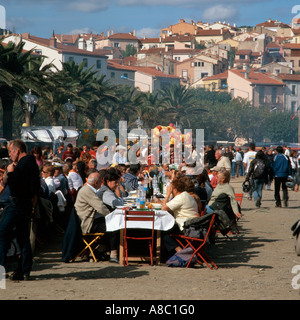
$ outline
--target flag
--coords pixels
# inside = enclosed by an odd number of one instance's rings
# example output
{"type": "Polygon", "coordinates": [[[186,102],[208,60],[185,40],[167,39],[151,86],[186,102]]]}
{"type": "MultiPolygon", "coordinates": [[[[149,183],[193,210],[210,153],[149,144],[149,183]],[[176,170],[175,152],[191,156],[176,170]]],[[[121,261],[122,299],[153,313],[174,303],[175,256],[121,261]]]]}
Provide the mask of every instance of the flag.
{"type": "Polygon", "coordinates": [[[299,111],[300,107],[298,107],[295,114],[291,117],[292,121],[296,116],[298,111],[299,111]]]}

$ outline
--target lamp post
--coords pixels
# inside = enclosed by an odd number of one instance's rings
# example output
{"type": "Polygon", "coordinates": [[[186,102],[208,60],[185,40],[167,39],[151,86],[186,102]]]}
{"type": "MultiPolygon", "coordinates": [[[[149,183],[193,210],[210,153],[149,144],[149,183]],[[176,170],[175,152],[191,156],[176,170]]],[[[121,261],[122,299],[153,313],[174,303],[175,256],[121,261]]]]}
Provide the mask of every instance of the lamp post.
{"type": "Polygon", "coordinates": [[[26,114],[25,116],[26,120],[26,124],[27,126],[31,126],[32,124],[32,113],[33,115],[35,108],[36,103],[37,105],[38,100],[37,96],[33,95],[31,89],[29,89],[29,92],[24,94],[23,99],[23,100],[26,104],[26,110],[25,108],[26,114]]]}
{"type": "Polygon", "coordinates": [[[135,122],[137,125],[139,130],[140,129],[141,129],[143,125],[143,122],[140,118],[139,116],[138,118],[135,122]]]}
{"type": "Polygon", "coordinates": [[[76,110],[76,106],[70,102],[70,100],[69,98],[67,103],[65,103],[65,108],[67,112],[68,124],[69,127],[71,124],[72,112],[73,114],[76,110]]]}

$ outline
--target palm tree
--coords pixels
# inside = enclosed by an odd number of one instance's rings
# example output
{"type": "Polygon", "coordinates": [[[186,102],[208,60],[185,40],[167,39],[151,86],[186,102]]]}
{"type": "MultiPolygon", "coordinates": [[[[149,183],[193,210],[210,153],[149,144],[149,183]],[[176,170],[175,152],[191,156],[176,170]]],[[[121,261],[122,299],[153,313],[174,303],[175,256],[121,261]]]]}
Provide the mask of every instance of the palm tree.
{"type": "Polygon", "coordinates": [[[3,44],[3,38],[0,41],[0,67],[2,75],[0,78],[0,98],[2,103],[3,113],[3,134],[6,139],[12,139],[12,113],[14,104],[17,96],[22,97],[27,90],[24,79],[30,79],[31,76],[30,73],[26,73],[26,68],[28,64],[32,59],[32,50],[28,51],[23,51],[24,43],[15,44],[11,42],[6,45],[3,44]],[[3,74],[10,75],[4,80],[3,74]]]}
{"type": "Polygon", "coordinates": [[[193,90],[184,87],[180,85],[175,85],[163,88],[160,92],[162,96],[162,103],[164,107],[164,111],[163,111],[166,116],[170,117],[170,120],[178,123],[186,122],[190,129],[190,115],[193,114],[207,111],[199,106],[195,97],[193,90]]]}
{"type": "Polygon", "coordinates": [[[48,114],[50,121],[52,125],[58,125],[60,119],[65,120],[66,118],[66,110],[64,109],[64,105],[70,98],[72,104],[76,105],[77,111],[79,113],[83,113],[90,99],[92,99],[95,95],[95,77],[96,71],[92,71],[91,68],[84,70],[84,64],[76,64],[73,62],[67,62],[62,64],[62,70],[55,72],[49,72],[48,75],[49,94],[43,96],[41,109],[48,114]]]}
{"type": "Polygon", "coordinates": [[[119,100],[117,104],[118,110],[121,112],[117,115],[119,120],[124,120],[128,122],[131,120],[129,124],[129,126],[133,124],[136,119],[137,119],[136,108],[143,103],[144,99],[143,93],[136,88],[133,88],[127,85],[125,86],[120,86],[118,90],[118,94],[119,100]]]}
{"type": "MultiPolygon", "coordinates": [[[[161,121],[161,116],[163,108],[161,105],[161,100],[158,93],[154,93],[146,92],[147,93],[143,93],[143,102],[135,107],[135,114],[136,116],[141,118],[144,122],[144,127],[149,129],[150,130],[155,127],[155,125],[161,121]]],[[[150,131],[147,133],[150,134],[150,131]]]]}
{"type": "Polygon", "coordinates": [[[100,77],[96,79],[94,85],[95,91],[92,97],[89,102],[89,105],[84,108],[83,113],[87,117],[88,121],[90,127],[93,127],[95,122],[96,117],[101,113],[104,117],[104,127],[109,129],[111,120],[117,109],[118,96],[116,92],[117,92],[117,86],[112,85],[109,80],[105,80],[105,75],[100,75],[100,77]]]}

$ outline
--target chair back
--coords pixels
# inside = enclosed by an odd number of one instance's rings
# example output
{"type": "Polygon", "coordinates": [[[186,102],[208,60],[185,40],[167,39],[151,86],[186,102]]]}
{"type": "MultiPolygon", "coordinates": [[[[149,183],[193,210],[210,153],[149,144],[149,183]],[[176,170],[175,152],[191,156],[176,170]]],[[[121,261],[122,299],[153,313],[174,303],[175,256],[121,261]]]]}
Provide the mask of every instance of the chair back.
{"type": "Polygon", "coordinates": [[[141,211],[135,210],[137,211],[129,210],[125,210],[125,230],[127,227],[127,222],[130,221],[144,222],[147,221],[152,222],[152,228],[154,231],[155,212],[153,211],[141,211]]]}
{"type": "Polygon", "coordinates": [[[242,203],[243,197],[243,193],[235,193],[235,197],[237,202],[238,202],[240,206],[240,208],[242,203]]]}

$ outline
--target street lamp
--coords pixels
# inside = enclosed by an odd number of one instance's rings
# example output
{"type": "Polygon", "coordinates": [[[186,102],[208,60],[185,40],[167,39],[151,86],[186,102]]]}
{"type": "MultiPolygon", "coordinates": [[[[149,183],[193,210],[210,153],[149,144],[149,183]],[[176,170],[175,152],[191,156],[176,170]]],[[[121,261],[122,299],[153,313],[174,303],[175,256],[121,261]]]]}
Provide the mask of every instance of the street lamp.
{"type": "Polygon", "coordinates": [[[138,118],[135,122],[137,125],[139,130],[140,129],[141,129],[143,125],[143,122],[140,118],[139,116],[138,118]]]}
{"type": "Polygon", "coordinates": [[[71,123],[72,113],[74,113],[76,110],[76,106],[70,102],[70,100],[69,98],[67,103],[65,103],[65,108],[67,112],[68,124],[69,127],[71,123]]]}
{"type": "Polygon", "coordinates": [[[31,124],[31,114],[33,114],[35,109],[35,105],[37,104],[38,100],[37,96],[33,95],[31,89],[29,89],[28,93],[25,93],[23,97],[23,100],[26,104],[26,111],[28,112],[26,118],[26,124],[30,126],[31,124]]]}

